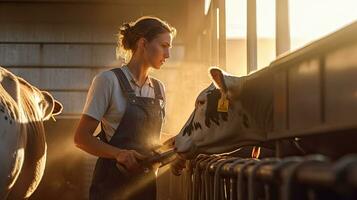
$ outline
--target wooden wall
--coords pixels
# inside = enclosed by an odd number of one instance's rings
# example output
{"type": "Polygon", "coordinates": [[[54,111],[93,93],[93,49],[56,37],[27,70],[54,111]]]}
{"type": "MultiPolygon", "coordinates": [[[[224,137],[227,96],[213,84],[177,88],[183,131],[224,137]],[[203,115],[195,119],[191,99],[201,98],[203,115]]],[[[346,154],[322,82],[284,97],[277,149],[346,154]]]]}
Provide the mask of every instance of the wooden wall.
{"type": "MultiPolygon", "coordinates": [[[[46,122],[48,149],[48,159],[44,177],[38,189],[31,199],[58,199],[59,195],[63,199],[87,199],[89,186],[95,158],[84,153],[73,145],[73,135],[83,108],[88,88],[92,79],[98,72],[122,65],[115,57],[116,34],[120,25],[124,22],[128,22],[144,15],[152,15],[162,18],[177,28],[178,34],[174,41],[174,47],[171,51],[171,58],[162,69],[154,72],[154,76],[163,81],[166,86],[168,103],[167,110],[171,117],[173,112],[181,111],[174,104],[182,78],[180,71],[185,59],[186,43],[186,31],[193,19],[187,20],[187,1],[182,0],[63,0],[14,0],[12,1],[0,1],[0,66],[4,67],[27,80],[32,84],[42,89],[47,90],[64,105],[64,113],[57,118],[57,122],[46,122]]],[[[173,116],[171,122],[167,122],[164,128],[164,132],[170,132],[169,124],[175,124],[173,116]]]]}

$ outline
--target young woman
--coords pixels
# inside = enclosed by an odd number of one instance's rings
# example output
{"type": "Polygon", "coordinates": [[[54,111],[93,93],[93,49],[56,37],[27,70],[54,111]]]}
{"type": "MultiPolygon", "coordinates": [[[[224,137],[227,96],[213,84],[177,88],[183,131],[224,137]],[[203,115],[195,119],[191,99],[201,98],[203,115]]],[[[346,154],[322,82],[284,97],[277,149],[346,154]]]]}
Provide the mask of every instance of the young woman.
{"type": "Polygon", "coordinates": [[[150,68],[159,69],[170,56],[170,49],[172,45],[172,39],[177,31],[167,23],[158,18],[152,17],[143,17],[130,24],[126,23],[120,28],[118,44],[118,48],[122,55],[129,56],[129,61],[124,66],[100,73],[95,77],[89,90],[84,110],[75,134],[75,144],[84,151],[99,157],[94,171],[90,194],[90,200],[129,199],[156,200],[156,187],[154,170],[143,170],[140,161],[151,152],[152,144],[159,140],[162,122],[164,115],[165,96],[163,84],[149,75],[150,68]],[[92,135],[100,122],[101,126],[100,141],[92,135]],[[130,172],[130,176],[122,173],[118,165],[130,172]]]}

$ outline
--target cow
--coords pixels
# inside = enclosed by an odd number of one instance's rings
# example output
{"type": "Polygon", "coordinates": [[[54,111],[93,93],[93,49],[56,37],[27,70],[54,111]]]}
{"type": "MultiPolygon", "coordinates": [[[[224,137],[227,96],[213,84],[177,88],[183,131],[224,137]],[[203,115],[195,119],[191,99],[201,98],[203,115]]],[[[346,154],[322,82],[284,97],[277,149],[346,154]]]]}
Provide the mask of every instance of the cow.
{"type": "MultiPolygon", "coordinates": [[[[172,144],[181,158],[190,159],[195,157],[199,154],[217,154],[231,152],[236,152],[232,155],[243,157],[259,157],[260,152],[260,148],[254,148],[255,144],[262,148],[263,146],[265,157],[270,157],[275,155],[275,141],[269,141],[267,136],[269,132],[273,131],[273,87],[274,79],[269,68],[265,68],[245,76],[238,77],[230,74],[216,67],[213,67],[208,71],[213,83],[199,94],[195,103],[195,108],[188,120],[179,133],[171,140],[172,144]]],[[[302,155],[306,153],[299,143],[293,139],[281,140],[281,148],[284,149],[284,154],[279,156],[302,155]]]]}
{"type": "MultiPolygon", "coordinates": [[[[218,68],[214,67],[208,70],[213,83],[199,94],[195,103],[195,109],[182,129],[173,141],[177,152],[182,157],[189,159],[194,157],[199,154],[215,154],[231,152],[238,150],[242,147],[252,146],[267,141],[267,133],[273,130],[273,94],[272,87],[273,81],[271,76],[264,76],[267,72],[266,68],[253,74],[239,77],[231,75],[218,68]],[[255,90],[251,90],[252,85],[255,90]]],[[[273,149],[274,143],[270,142],[263,145],[269,149],[273,149]]]]}
{"type": "Polygon", "coordinates": [[[351,145],[350,141],[357,140],[355,129],[347,130],[343,132],[337,129],[336,131],[332,130],[313,135],[296,138],[292,137],[279,140],[279,155],[275,154],[276,145],[275,141],[268,140],[268,133],[273,132],[273,105],[274,71],[268,67],[245,76],[238,77],[229,74],[218,68],[210,68],[209,73],[213,82],[210,86],[202,91],[198,96],[195,103],[195,109],[177,136],[167,142],[167,145],[173,145],[180,158],[191,159],[200,154],[218,154],[236,151],[236,155],[240,156],[238,150],[243,149],[245,153],[243,157],[250,156],[244,147],[257,145],[264,148],[265,152],[270,151],[267,157],[276,156],[284,157],[295,155],[322,154],[334,160],[349,153],[357,152],[356,145],[351,145]]]}
{"type": "Polygon", "coordinates": [[[40,182],[44,172],[46,160],[46,147],[45,132],[43,122],[62,112],[62,105],[56,100],[47,91],[41,91],[23,79],[16,76],[4,68],[0,67],[0,167],[0,199],[28,199],[36,189],[40,182]]]}

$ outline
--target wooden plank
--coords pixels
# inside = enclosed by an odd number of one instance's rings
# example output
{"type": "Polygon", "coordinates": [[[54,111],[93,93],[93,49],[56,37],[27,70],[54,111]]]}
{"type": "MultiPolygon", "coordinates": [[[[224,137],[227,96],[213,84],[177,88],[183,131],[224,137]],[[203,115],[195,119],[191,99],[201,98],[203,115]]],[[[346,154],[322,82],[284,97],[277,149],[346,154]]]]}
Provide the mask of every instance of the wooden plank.
{"type": "Polygon", "coordinates": [[[40,46],[31,44],[29,45],[17,44],[13,45],[5,44],[0,44],[0,66],[4,66],[16,64],[17,65],[39,65],[40,63],[40,46]]]}
{"type": "Polygon", "coordinates": [[[77,4],[75,5],[63,3],[55,4],[13,4],[3,3],[0,7],[0,22],[4,23],[21,22],[40,22],[63,23],[78,23],[76,24],[85,23],[120,24],[126,21],[130,21],[144,15],[153,15],[167,19],[176,19],[177,15],[184,16],[184,4],[170,3],[172,4],[144,5],[135,5],[125,4],[121,5],[105,4],[101,4],[97,5],[93,4],[77,4]],[[171,12],[171,8],[175,8],[176,12],[171,12]]]}
{"type": "Polygon", "coordinates": [[[57,23],[43,23],[39,22],[33,23],[22,23],[2,23],[2,30],[0,33],[0,41],[3,42],[65,42],[69,43],[74,42],[110,42],[115,43],[116,39],[115,35],[118,30],[117,26],[113,25],[100,24],[86,23],[77,24],[69,23],[71,24],[57,23]]]}
{"type": "Polygon", "coordinates": [[[59,63],[64,66],[79,66],[83,65],[88,66],[92,65],[107,66],[113,63],[115,64],[116,60],[114,52],[115,52],[115,46],[109,45],[102,46],[82,45],[44,45],[43,49],[43,64],[48,66],[55,65],[59,65],[59,63]],[[100,56],[105,56],[105,58],[101,58],[100,56]],[[101,51],[100,55],[97,54],[101,51]]]}
{"type": "Polygon", "coordinates": [[[61,102],[63,106],[63,110],[62,114],[65,115],[77,115],[77,117],[82,113],[86,98],[87,93],[85,92],[53,92],[49,91],[55,98],[56,99],[61,102]]]}
{"type": "MultiPolygon", "coordinates": [[[[121,62],[116,59],[115,52],[116,45],[100,45],[78,44],[46,44],[42,45],[30,44],[0,44],[0,65],[5,67],[8,66],[51,66],[74,67],[79,66],[96,67],[100,66],[107,67],[112,67],[121,66],[121,62]]],[[[181,45],[179,45],[171,50],[171,57],[165,65],[169,67],[176,67],[180,65],[185,53],[185,48],[181,45]]]]}
{"type": "Polygon", "coordinates": [[[59,68],[11,68],[10,71],[26,80],[30,83],[42,89],[59,90],[87,90],[89,87],[94,76],[100,71],[105,70],[96,69],[92,69],[88,68],[86,69],[74,68],[76,69],[66,68],[63,69],[59,68]]]}

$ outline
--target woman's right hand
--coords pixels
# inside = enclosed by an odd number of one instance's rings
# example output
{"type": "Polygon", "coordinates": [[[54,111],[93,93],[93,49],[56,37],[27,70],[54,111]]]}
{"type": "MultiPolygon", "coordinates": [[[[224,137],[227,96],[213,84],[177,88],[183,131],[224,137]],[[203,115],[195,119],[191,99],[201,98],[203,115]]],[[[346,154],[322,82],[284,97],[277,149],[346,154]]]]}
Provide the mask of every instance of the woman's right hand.
{"type": "Polygon", "coordinates": [[[146,157],[134,150],[128,150],[122,149],[120,150],[119,150],[115,157],[117,163],[123,166],[130,172],[136,172],[142,170],[142,166],[140,165],[138,161],[142,160],[146,157]]]}
{"type": "Polygon", "coordinates": [[[180,157],[181,156],[176,156],[176,157],[170,164],[171,172],[176,176],[180,176],[182,173],[183,169],[187,168],[186,167],[186,160],[180,157]]]}

